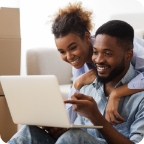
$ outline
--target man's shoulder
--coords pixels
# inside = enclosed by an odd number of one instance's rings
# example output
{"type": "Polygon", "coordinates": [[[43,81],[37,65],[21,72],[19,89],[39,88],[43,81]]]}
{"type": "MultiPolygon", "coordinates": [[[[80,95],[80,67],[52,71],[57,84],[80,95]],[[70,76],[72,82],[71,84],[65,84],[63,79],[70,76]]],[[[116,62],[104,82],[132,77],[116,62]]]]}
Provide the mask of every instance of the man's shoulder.
{"type": "Polygon", "coordinates": [[[121,80],[120,82],[123,84],[127,84],[134,78],[139,74],[139,72],[135,70],[132,64],[130,62],[130,64],[129,68],[127,72],[121,80]]]}
{"type": "Polygon", "coordinates": [[[95,89],[96,85],[96,78],[92,83],[85,85],[80,89],[80,93],[87,94],[94,92],[96,92],[96,87],[95,89]]]}

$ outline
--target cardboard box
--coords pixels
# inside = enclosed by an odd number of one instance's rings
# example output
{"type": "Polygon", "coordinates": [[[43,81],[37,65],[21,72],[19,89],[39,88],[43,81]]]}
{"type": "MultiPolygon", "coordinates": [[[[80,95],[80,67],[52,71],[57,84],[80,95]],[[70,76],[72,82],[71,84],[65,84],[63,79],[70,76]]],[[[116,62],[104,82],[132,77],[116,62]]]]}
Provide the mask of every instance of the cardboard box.
{"type": "MultiPolygon", "coordinates": [[[[0,75],[20,75],[21,50],[21,46],[20,27],[20,15],[19,8],[0,8],[0,75]]],[[[7,104],[5,99],[3,91],[1,85],[0,86],[0,134],[3,141],[7,142],[17,131],[17,125],[13,123],[7,104]]]]}
{"type": "MultiPolygon", "coordinates": [[[[0,75],[19,75],[20,73],[20,67],[21,45],[20,28],[20,16],[19,9],[17,8],[0,8],[0,75]]],[[[4,95],[1,85],[0,86],[0,95],[4,95]]]]}
{"type": "Polygon", "coordinates": [[[1,96],[0,99],[0,134],[3,141],[6,142],[17,132],[17,125],[13,123],[8,107],[4,96],[1,96]]]}

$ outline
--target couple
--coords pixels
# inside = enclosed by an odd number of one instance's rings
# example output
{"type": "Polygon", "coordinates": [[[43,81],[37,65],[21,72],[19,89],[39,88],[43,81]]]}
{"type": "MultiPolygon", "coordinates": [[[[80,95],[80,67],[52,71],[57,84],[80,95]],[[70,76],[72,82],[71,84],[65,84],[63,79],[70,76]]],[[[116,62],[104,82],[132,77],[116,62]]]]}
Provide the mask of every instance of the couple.
{"type": "Polygon", "coordinates": [[[11,144],[51,144],[55,143],[60,144],[108,144],[132,144],[140,142],[142,140],[144,132],[144,92],[141,92],[144,88],[140,86],[133,89],[135,78],[136,79],[140,79],[139,83],[142,83],[141,77],[143,73],[139,74],[134,68],[130,61],[135,62],[133,55],[133,40],[135,49],[134,29],[126,22],[117,20],[110,21],[104,24],[97,30],[93,40],[91,37],[89,32],[92,28],[91,19],[91,12],[82,9],[80,4],[71,5],[58,12],[58,14],[54,20],[52,27],[52,31],[55,36],[55,42],[63,60],[73,65],[73,75],[76,77],[88,71],[88,73],[77,79],[74,79],[74,86],[70,92],[71,100],[65,100],[71,122],[78,124],[85,124],[102,125],[103,129],[67,129],[44,127],[41,129],[35,126],[24,126],[19,132],[14,135],[8,143],[11,144]],[[118,107],[116,111],[108,112],[113,107],[118,107]],[[80,89],[80,93],[74,93],[75,89],[80,89]],[[96,77],[92,75],[96,73],[96,77]],[[45,133],[46,129],[49,133],[45,133]],[[132,90],[126,87],[132,88],[132,90]],[[94,70],[89,71],[90,69],[94,70]]]}

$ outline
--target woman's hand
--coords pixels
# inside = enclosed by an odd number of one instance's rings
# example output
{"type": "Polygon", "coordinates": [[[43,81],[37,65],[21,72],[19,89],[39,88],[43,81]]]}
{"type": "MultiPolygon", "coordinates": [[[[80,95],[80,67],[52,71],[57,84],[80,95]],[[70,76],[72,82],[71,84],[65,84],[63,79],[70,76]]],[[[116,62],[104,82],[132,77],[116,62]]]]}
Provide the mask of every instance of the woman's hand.
{"type": "Polygon", "coordinates": [[[74,83],[74,87],[78,90],[80,90],[82,86],[86,85],[87,84],[92,83],[96,77],[96,71],[93,69],[92,69],[87,72],[83,74],[76,79],[74,83]]]}
{"type": "Polygon", "coordinates": [[[119,97],[115,96],[116,94],[115,90],[113,90],[110,95],[109,97],[108,104],[107,104],[105,117],[107,121],[113,125],[119,124],[123,122],[124,121],[124,117],[123,119],[118,112],[118,107],[120,99],[119,97]]]}

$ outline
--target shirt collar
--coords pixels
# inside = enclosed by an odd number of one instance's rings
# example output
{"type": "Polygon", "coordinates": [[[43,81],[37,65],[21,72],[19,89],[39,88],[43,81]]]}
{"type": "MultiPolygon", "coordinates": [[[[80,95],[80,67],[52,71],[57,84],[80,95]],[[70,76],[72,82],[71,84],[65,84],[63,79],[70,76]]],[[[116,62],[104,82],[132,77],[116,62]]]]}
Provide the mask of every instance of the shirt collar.
{"type": "Polygon", "coordinates": [[[128,70],[124,77],[117,83],[115,87],[117,87],[123,84],[123,85],[129,83],[135,76],[136,78],[137,73],[138,74],[135,70],[131,63],[130,64],[129,69],[128,70]]]}

